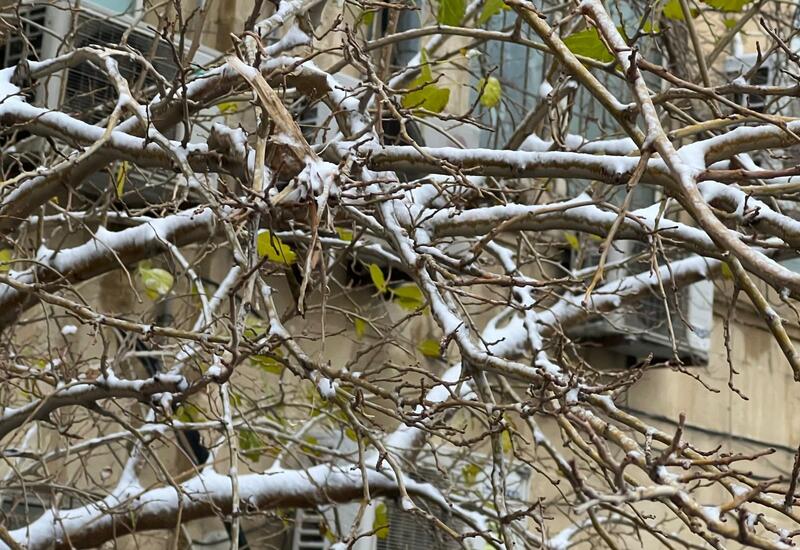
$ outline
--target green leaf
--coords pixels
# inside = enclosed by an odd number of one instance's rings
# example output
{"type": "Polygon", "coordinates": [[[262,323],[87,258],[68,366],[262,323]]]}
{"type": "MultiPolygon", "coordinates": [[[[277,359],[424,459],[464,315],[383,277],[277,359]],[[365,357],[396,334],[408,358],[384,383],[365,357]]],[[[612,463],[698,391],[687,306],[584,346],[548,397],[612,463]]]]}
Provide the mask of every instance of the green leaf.
{"type": "Polygon", "coordinates": [[[653,21],[647,20],[642,27],[642,31],[645,33],[651,33],[658,32],[660,29],[658,24],[657,22],[654,26],[652,22],[653,21]]]}
{"type": "Polygon", "coordinates": [[[501,434],[501,443],[503,452],[506,454],[512,453],[513,447],[510,431],[506,429],[501,434]]]}
{"type": "Polygon", "coordinates": [[[404,108],[413,109],[424,109],[431,112],[438,113],[444,110],[449,101],[450,93],[450,89],[433,85],[434,79],[432,70],[428,62],[427,53],[423,48],[420,55],[420,76],[411,83],[409,87],[412,91],[407,92],[402,99],[402,104],[404,108]]]}
{"type": "Polygon", "coordinates": [[[377,538],[382,540],[387,538],[389,534],[389,517],[387,505],[383,502],[381,502],[376,505],[373,523],[373,529],[377,538]]]}
{"type": "Polygon", "coordinates": [[[588,29],[574,33],[564,38],[563,41],[570,51],[576,54],[603,62],[609,62],[615,59],[614,55],[608,50],[605,44],[601,39],[597,29],[593,28],[588,29]]]}
{"type": "Polygon", "coordinates": [[[344,228],[336,227],[336,231],[338,236],[339,236],[340,240],[347,241],[349,242],[353,240],[354,235],[352,231],[344,228]]]}
{"type": "Polygon", "coordinates": [[[285,265],[289,265],[294,264],[297,260],[297,255],[290,247],[282,242],[278,237],[273,235],[270,231],[261,231],[257,238],[257,250],[259,257],[266,257],[272,262],[285,265]]]}
{"type": "Polygon", "coordinates": [[[387,285],[385,277],[381,269],[378,265],[373,263],[368,265],[371,279],[374,285],[380,293],[386,292],[387,288],[387,285]]]}
{"type": "MultiPolygon", "coordinates": [[[[258,354],[250,356],[251,363],[265,372],[278,375],[281,374],[284,368],[284,364],[274,357],[267,355],[258,354]]],[[[280,352],[277,349],[273,354],[280,356],[280,352]]]]}
{"type": "Polygon", "coordinates": [[[116,183],[116,193],[118,198],[121,198],[123,194],[129,168],[129,163],[126,161],[122,161],[118,166],[115,179],[116,183]]]}
{"type": "Polygon", "coordinates": [[[427,50],[423,48],[420,53],[420,76],[413,82],[419,82],[423,84],[429,83],[433,81],[433,75],[431,67],[428,60],[427,50]]]}
{"type": "Polygon", "coordinates": [[[8,273],[11,267],[10,263],[13,259],[13,250],[5,248],[7,249],[0,249],[0,273],[8,273]]]}
{"type": "Polygon", "coordinates": [[[580,242],[578,237],[575,233],[571,232],[564,232],[564,237],[571,249],[575,251],[580,251],[580,242]]]}
{"type": "Polygon", "coordinates": [[[188,423],[193,422],[200,422],[204,420],[204,416],[201,410],[196,406],[190,403],[185,402],[180,405],[173,414],[173,418],[182,422],[188,423]]]}
{"type": "Polygon", "coordinates": [[[441,25],[457,26],[461,24],[466,13],[466,0],[440,0],[437,20],[441,25]]]}
{"type": "Polygon", "coordinates": [[[462,476],[465,482],[469,486],[474,485],[476,482],[481,469],[478,465],[470,463],[462,467],[462,476]]]}
{"type": "Polygon", "coordinates": [[[488,108],[495,108],[500,102],[502,95],[502,88],[498,79],[492,76],[488,77],[488,79],[483,78],[479,81],[478,88],[481,93],[480,100],[481,104],[488,108]]]}
{"type": "Polygon", "coordinates": [[[362,338],[366,331],[367,325],[365,320],[359,317],[354,317],[354,325],[357,338],[362,338]]]}
{"type": "Polygon", "coordinates": [[[244,336],[249,339],[253,340],[257,339],[267,331],[267,322],[252,314],[248,314],[245,319],[244,326],[245,324],[244,336]]]}
{"type": "Polygon", "coordinates": [[[167,295],[171,289],[174,283],[174,277],[166,270],[159,268],[146,268],[144,264],[140,264],[137,271],[141,280],[147,296],[152,300],[156,300],[167,295]]]}
{"type": "MultiPolygon", "coordinates": [[[[680,0],[670,0],[664,5],[662,12],[665,17],[669,19],[681,21],[685,20],[682,9],[680,4],[680,0]]],[[[690,11],[692,18],[698,17],[700,11],[691,7],[690,11]]]]}
{"type": "Polygon", "coordinates": [[[263,444],[257,434],[251,430],[245,430],[239,430],[238,437],[239,447],[245,457],[254,462],[258,460],[261,457],[263,444]]]}
{"type": "Polygon", "coordinates": [[[353,428],[348,426],[344,430],[344,435],[350,440],[356,442],[358,441],[358,436],[356,432],[353,428]]]}
{"type": "Polygon", "coordinates": [[[371,27],[374,21],[375,14],[375,10],[363,11],[362,13],[359,25],[362,24],[367,28],[371,27]]]}
{"type": "Polygon", "coordinates": [[[417,285],[413,284],[405,284],[389,289],[393,296],[393,300],[402,308],[411,311],[416,310],[424,306],[425,300],[421,291],[417,285]]]}
{"type": "Polygon", "coordinates": [[[735,18],[730,17],[732,18],[725,18],[723,19],[723,23],[727,29],[731,29],[735,27],[739,21],[735,18]]]}
{"type": "Polygon", "coordinates": [[[421,84],[414,80],[412,88],[421,87],[405,94],[402,99],[402,106],[409,109],[423,109],[435,113],[439,113],[443,111],[449,102],[450,92],[450,88],[439,87],[432,84],[421,84]]]}
{"type": "Polygon", "coordinates": [[[741,12],[745,6],[753,0],[703,0],[703,2],[714,8],[724,12],[741,12]]]}
{"type": "Polygon", "coordinates": [[[478,25],[482,25],[489,21],[493,17],[498,14],[503,10],[508,10],[510,9],[503,0],[485,0],[481,12],[477,21],[478,25]]]}
{"type": "Polygon", "coordinates": [[[441,358],[440,342],[434,339],[425,339],[416,347],[424,356],[432,358],[441,358]]]}
{"type": "Polygon", "coordinates": [[[304,453],[309,454],[315,456],[320,456],[321,454],[320,452],[312,448],[311,446],[316,446],[318,443],[318,439],[313,436],[307,436],[302,439],[308,444],[306,445],[301,445],[301,449],[304,453]]]}

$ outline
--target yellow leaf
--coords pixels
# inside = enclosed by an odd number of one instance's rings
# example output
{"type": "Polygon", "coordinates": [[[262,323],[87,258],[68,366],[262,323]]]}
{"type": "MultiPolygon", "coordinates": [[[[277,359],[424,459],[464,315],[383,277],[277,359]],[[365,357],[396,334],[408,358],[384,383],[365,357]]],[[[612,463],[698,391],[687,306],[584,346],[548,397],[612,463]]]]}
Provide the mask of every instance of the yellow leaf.
{"type": "Polygon", "coordinates": [[[312,448],[311,446],[316,446],[318,443],[318,439],[313,436],[307,436],[303,439],[308,445],[301,445],[301,450],[307,454],[315,456],[320,456],[320,452],[312,448]]]}
{"type": "Polygon", "coordinates": [[[501,439],[502,449],[504,453],[509,454],[513,450],[513,446],[511,436],[509,430],[504,430],[501,435],[501,439]]]}
{"type": "Polygon", "coordinates": [[[358,338],[360,338],[365,334],[367,326],[365,320],[359,317],[355,317],[354,320],[355,331],[358,338]]]}
{"type": "Polygon", "coordinates": [[[374,263],[368,265],[371,279],[374,285],[380,293],[386,292],[387,288],[387,285],[385,277],[380,267],[374,263]]]}
{"type": "Polygon", "coordinates": [[[129,168],[129,163],[126,161],[122,161],[118,166],[115,179],[116,183],[116,193],[118,198],[121,198],[123,194],[129,168]]]}
{"type": "Polygon", "coordinates": [[[571,232],[565,232],[564,237],[571,249],[575,251],[580,251],[580,243],[578,238],[576,234],[571,232]]]}
{"type": "Polygon", "coordinates": [[[336,227],[336,231],[340,239],[341,240],[349,242],[353,240],[354,235],[352,231],[344,228],[336,227]]]}
{"type": "Polygon", "coordinates": [[[218,104],[217,106],[221,114],[232,114],[238,112],[238,107],[237,103],[232,101],[233,102],[226,102],[218,104]]]}
{"type": "Polygon", "coordinates": [[[404,309],[412,311],[421,308],[425,302],[423,294],[417,285],[413,284],[405,284],[390,289],[393,296],[393,299],[398,305],[404,309]]]}
{"type": "Polygon", "coordinates": [[[732,280],[734,278],[733,275],[732,271],[730,267],[727,263],[722,263],[721,270],[722,275],[724,279],[732,280]]]}
{"type": "Polygon", "coordinates": [[[733,18],[726,18],[722,20],[724,25],[727,29],[731,29],[734,28],[737,24],[738,23],[737,19],[733,18]]]}
{"type": "MultiPolygon", "coordinates": [[[[284,364],[274,357],[267,355],[257,354],[251,356],[250,359],[251,363],[258,367],[265,372],[272,374],[281,374],[284,368],[284,364]]],[[[275,350],[274,355],[281,356],[279,350],[275,350]]]]}
{"type": "Polygon", "coordinates": [[[479,474],[481,469],[478,465],[470,463],[462,467],[462,475],[467,485],[474,485],[477,480],[479,474]]]}
{"type": "Polygon", "coordinates": [[[297,260],[297,255],[289,246],[285,244],[276,236],[269,231],[261,231],[257,238],[257,250],[259,257],[266,257],[272,262],[285,265],[289,265],[294,264],[297,260]]]}
{"type": "Polygon", "coordinates": [[[741,12],[745,5],[753,1],[754,0],[702,0],[707,4],[715,8],[724,12],[741,12]]]}
{"type": "Polygon", "coordinates": [[[345,436],[350,440],[356,442],[358,441],[358,437],[356,432],[355,431],[352,427],[346,427],[344,431],[345,436]]]}
{"type": "Polygon", "coordinates": [[[375,14],[375,10],[367,11],[362,13],[361,19],[360,23],[367,27],[367,28],[371,27],[374,20],[375,14]]]}
{"type": "Polygon", "coordinates": [[[377,538],[382,540],[387,538],[389,534],[389,518],[388,509],[385,503],[381,502],[376,505],[373,525],[373,529],[377,538]]]}
{"type": "Polygon", "coordinates": [[[13,251],[10,249],[0,249],[0,272],[5,273],[9,272],[11,267],[10,263],[13,259],[13,251]]]}
{"type": "Polygon", "coordinates": [[[167,295],[170,291],[174,283],[174,277],[166,270],[159,268],[150,268],[140,264],[137,271],[141,280],[147,296],[152,300],[156,300],[167,295]]]}
{"type": "Polygon", "coordinates": [[[487,79],[482,79],[479,81],[478,88],[481,93],[480,100],[481,104],[488,108],[495,108],[500,102],[502,95],[502,88],[498,79],[492,76],[487,79]]]}
{"type": "Polygon", "coordinates": [[[416,347],[424,356],[432,358],[441,358],[440,342],[434,339],[425,339],[416,347]]]}

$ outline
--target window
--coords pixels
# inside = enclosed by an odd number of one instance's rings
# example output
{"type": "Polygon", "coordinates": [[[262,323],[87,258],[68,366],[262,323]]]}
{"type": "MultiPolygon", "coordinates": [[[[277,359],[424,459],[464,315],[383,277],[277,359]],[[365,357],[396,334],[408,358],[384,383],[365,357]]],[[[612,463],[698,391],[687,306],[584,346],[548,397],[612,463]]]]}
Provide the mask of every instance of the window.
{"type": "Polygon", "coordinates": [[[4,495],[0,501],[0,517],[8,530],[12,530],[27,526],[44,514],[47,503],[44,498],[38,499],[35,495],[31,495],[26,499],[20,495],[4,495]]]}
{"type": "MultiPolygon", "coordinates": [[[[753,85],[761,86],[773,83],[772,64],[772,60],[767,58],[753,73],[752,70],[756,63],[758,56],[754,53],[728,58],[725,63],[725,73],[729,81],[733,82],[749,75],[747,83],[753,85]]],[[[738,93],[734,95],[734,101],[738,104],[757,112],[764,112],[766,105],[766,96],[755,94],[744,94],[738,93]]]]}
{"type": "Polygon", "coordinates": [[[23,33],[9,33],[7,40],[4,44],[0,45],[0,62],[3,68],[15,66],[22,60],[25,49],[25,37],[27,37],[28,45],[28,57],[35,58],[41,55],[43,43],[46,11],[45,7],[31,8],[27,13],[23,12],[23,17],[19,24],[23,33]]]}
{"type": "Polygon", "coordinates": [[[117,15],[134,13],[137,9],[141,9],[141,0],[88,0],[84,2],[86,7],[101,9],[117,15]]]}
{"type": "MultiPolygon", "coordinates": [[[[420,38],[413,38],[398,42],[394,45],[392,53],[392,65],[396,68],[402,67],[407,65],[419,51],[420,43],[420,38]]],[[[400,11],[396,29],[397,33],[417,28],[420,26],[420,12],[418,6],[414,8],[415,2],[409,2],[409,7],[400,11]]],[[[387,33],[390,9],[384,9],[381,11],[380,32],[381,36],[385,36],[387,33]]]]}

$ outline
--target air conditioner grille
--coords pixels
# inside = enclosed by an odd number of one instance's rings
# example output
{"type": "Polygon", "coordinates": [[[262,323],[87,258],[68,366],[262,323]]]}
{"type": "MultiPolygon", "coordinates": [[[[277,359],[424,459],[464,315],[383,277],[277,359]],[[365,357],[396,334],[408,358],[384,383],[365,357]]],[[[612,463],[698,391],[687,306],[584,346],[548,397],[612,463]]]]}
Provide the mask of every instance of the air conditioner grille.
{"type": "MultiPolygon", "coordinates": [[[[387,501],[389,524],[389,531],[387,537],[377,540],[376,550],[448,550],[461,548],[457,542],[451,539],[428,522],[413,514],[405,511],[393,501],[387,501]]],[[[446,523],[452,525],[452,521],[445,518],[441,510],[437,508],[433,513],[446,523]]]]}
{"type": "MultiPolygon", "coordinates": [[[[90,122],[96,122],[108,115],[115,102],[117,94],[104,72],[87,62],[68,70],[66,86],[65,109],[90,122]]],[[[79,23],[74,45],[77,48],[93,45],[119,44],[127,28],[112,22],[83,15],[79,23]]],[[[171,47],[167,42],[159,39],[154,57],[150,60],[155,69],[168,81],[173,81],[177,74],[171,47]]],[[[149,58],[153,43],[157,38],[138,33],[132,33],[128,36],[127,43],[130,48],[149,58]]],[[[141,64],[119,56],[117,60],[121,75],[132,85],[135,85],[143,70],[141,64]]],[[[157,82],[151,75],[147,75],[143,83],[145,88],[153,88],[157,82]]]]}
{"type": "Polygon", "coordinates": [[[329,547],[328,542],[323,535],[320,527],[325,521],[323,517],[319,512],[312,510],[297,510],[295,518],[295,524],[293,536],[292,550],[325,550],[329,547]]]}

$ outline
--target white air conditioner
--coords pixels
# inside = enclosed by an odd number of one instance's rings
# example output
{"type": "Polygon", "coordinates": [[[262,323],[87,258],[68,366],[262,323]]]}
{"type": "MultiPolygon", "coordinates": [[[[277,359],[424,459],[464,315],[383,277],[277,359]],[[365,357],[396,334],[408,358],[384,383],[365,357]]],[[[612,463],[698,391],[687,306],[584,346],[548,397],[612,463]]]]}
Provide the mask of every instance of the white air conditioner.
{"type": "MultiPolygon", "coordinates": [[[[379,506],[385,509],[389,527],[379,536],[361,536],[352,546],[353,550],[456,550],[461,546],[425,520],[405,510],[393,499],[375,499],[367,507],[361,518],[360,525],[356,532],[362,534],[374,531],[375,514],[379,506]]],[[[291,540],[291,550],[328,550],[336,538],[323,534],[329,529],[343,537],[350,536],[353,523],[357,520],[358,504],[349,503],[326,507],[315,510],[297,510],[291,540]]],[[[446,523],[454,523],[435,507],[430,511],[446,523]]]]}
{"type": "MultiPolygon", "coordinates": [[[[90,45],[117,44],[135,20],[131,15],[113,15],[98,2],[85,2],[84,6],[91,6],[95,9],[84,8],[80,10],[75,21],[66,3],[62,5],[50,2],[34,2],[20,11],[21,23],[34,51],[27,54],[31,58],[48,59],[64,53],[63,40],[69,35],[71,46],[77,48],[90,45]]],[[[37,92],[37,101],[48,107],[65,109],[85,120],[95,122],[101,119],[116,95],[111,85],[101,72],[89,63],[83,63],[78,66],[53,76],[37,92]]],[[[174,81],[178,73],[172,45],[155,35],[146,22],[139,22],[134,31],[128,35],[127,45],[148,57],[156,42],[152,65],[169,81],[174,81]]],[[[23,36],[10,36],[4,45],[0,45],[0,62],[6,67],[16,65],[24,57],[23,36]]],[[[198,71],[220,57],[220,53],[200,45],[191,66],[198,71]]],[[[134,85],[142,71],[139,65],[123,58],[118,58],[120,72],[134,85]]],[[[144,87],[155,87],[156,81],[150,77],[144,79],[144,87]]]]}
{"type": "MultiPolygon", "coordinates": [[[[653,292],[599,318],[595,318],[568,331],[570,335],[633,358],[642,358],[652,353],[656,361],[672,360],[674,355],[667,319],[666,304],[659,292],[653,292]]],[[[701,365],[707,364],[713,318],[713,303],[714,287],[712,281],[701,281],[673,292],[670,284],[664,284],[668,299],[670,315],[678,357],[686,364],[701,365]]],[[[621,278],[642,273],[650,273],[650,246],[639,241],[615,240],[607,257],[603,283],[597,286],[609,285],[621,278]]],[[[591,280],[599,263],[602,240],[586,239],[577,251],[570,248],[565,263],[571,273],[579,272],[583,280],[591,280]]],[[[657,188],[643,184],[636,187],[629,206],[629,212],[647,208],[659,201],[663,193],[657,188]]],[[[620,206],[625,198],[625,188],[614,189],[605,201],[620,206]]],[[[567,182],[567,189],[573,197],[582,191],[574,182],[567,182]]],[[[669,252],[670,260],[681,260],[681,252],[669,252]]],[[[659,256],[659,263],[663,266],[663,257],[659,256]]]]}
{"type": "MultiPolygon", "coordinates": [[[[291,550],[328,550],[334,541],[348,537],[353,531],[353,526],[358,522],[355,532],[358,538],[351,547],[356,550],[455,550],[463,547],[422,517],[403,509],[398,500],[389,498],[374,498],[362,512],[358,502],[322,506],[312,510],[297,510],[292,536],[291,550]],[[376,516],[386,515],[388,529],[378,536],[372,533],[384,523],[376,524],[376,516]],[[335,536],[325,536],[329,531],[335,536]]],[[[473,453],[467,456],[455,449],[451,452],[440,448],[435,458],[426,452],[416,458],[413,473],[406,472],[417,481],[438,486],[446,494],[449,484],[465,484],[465,474],[471,478],[468,483],[470,500],[475,507],[492,506],[493,492],[491,476],[492,462],[490,457],[479,453],[473,453]],[[477,465],[477,471],[469,470],[477,465]]],[[[517,464],[507,472],[505,483],[506,501],[512,509],[525,509],[530,498],[530,468],[524,464],[517,464]]],[[[423,499],[415,499],[416,504],[459,533],[473,530],[448,510],[423,499]]],[[[464,540],[468,548],[484,548],[483,539],[475,537],[464,540]]],[[[329,435],[318,433],[320,441],[327,440],[334,447],[337,440],[329,435]]],[[[339,449],[355,450],[349,443],[339,449]]],[[[518,548],[524,547],[523,541],[519,541],[518,548]]]]}
{"type": "MultiPolygon", "coordinates": [[[[670,334],[667,313],[668,303],[675,345],[679,358],[685,363],[691,365],[707,365],[713,317],[713,304],[714,286],[712,281],[701,281],[673,292],[670,283],[664,284],[668,299],[666,304],[659,292],[653,292],[627,305],[577,327],[570,334],[631,357],[642,358],[652,353],[655,360],[671,360],[673,356],[673,340],[670,334]]],[[[611,285],[620,278],[640,273],[647,273],[649,269],[649,248],[640,241],[614,241],[613,249],[608,256],[606,265],[618,267],[605,270],[604,285],[611,285]],[[639,261],[625,259],[643,256],[639,261]]],[[[574,270],[581,269],[592,276],[594,267],[599,263],[598,243],[586,243],[594,250],[584,252],[582,265],[570,265],[574,270]]],[[[578,256],[571,252],[571,262],[578,256]]]]}

